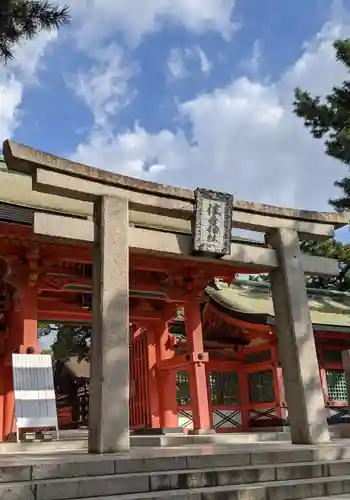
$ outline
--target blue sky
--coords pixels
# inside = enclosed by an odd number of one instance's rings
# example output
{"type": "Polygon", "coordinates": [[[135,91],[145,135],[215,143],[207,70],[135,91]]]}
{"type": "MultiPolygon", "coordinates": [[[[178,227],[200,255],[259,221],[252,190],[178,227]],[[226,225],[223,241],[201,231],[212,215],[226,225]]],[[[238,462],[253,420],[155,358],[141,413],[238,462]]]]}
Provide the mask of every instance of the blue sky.
{"type": "MultiPolygon", "coordinates": [[[[328,198],[337,194],[332,182],[346,173],[343,166],[325,157],[322,143],[312,139],[292,112],[293,90],[298,84],[322,95],[345,77],[344,69],[334,61],[332,43],[336,37],[350,37],[350,15],[345,2],[324,0],[281,2],[273,0],[143,0],[70,0],[72,24],[55,35],[44,34],[18,49],[16,62],[0,70],[0,140],[10,137],[37,148],[99,167],[138,177],[190,187],[209,187],[233,192],[237,197],[268,203],[320,210],[328,210],[328,198]]],[[[347,229],[340,236],[349,240],[347,229]]]]}

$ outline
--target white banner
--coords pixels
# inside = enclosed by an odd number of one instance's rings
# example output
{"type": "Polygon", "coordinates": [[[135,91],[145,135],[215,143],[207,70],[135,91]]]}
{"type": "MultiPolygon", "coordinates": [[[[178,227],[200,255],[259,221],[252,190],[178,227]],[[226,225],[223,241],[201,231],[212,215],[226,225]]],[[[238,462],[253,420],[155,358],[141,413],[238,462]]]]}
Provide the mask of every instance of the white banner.
{"type": "Polygon", "coordinates": [[[58,438],[58,423],[54,385],[52,363],[51,355],[23,354],[12,354],[13,377],[15,404],[15,416],[17,431],[17,440],[19,436],[18,430],[26,428],[56,428],[58,438]]]}

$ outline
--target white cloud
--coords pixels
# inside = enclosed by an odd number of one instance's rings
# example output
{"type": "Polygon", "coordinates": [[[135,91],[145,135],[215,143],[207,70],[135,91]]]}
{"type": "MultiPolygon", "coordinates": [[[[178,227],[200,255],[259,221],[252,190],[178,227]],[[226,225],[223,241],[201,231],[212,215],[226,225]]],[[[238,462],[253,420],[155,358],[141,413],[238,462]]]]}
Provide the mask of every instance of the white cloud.
{"type": "Polygon", "coordinates": [[[200,63],[200,68],[202,73],[207,74],[209,74],[211,72],[212,68],[212,64],[209,60],[207,56],[203,50],[198,46],[196,47],[196,51],[198,55],[200,63]]]}
{"type": "MultiPolygon", "coordinates": [[[[121,33],[132,46],[138,44],[145,35],[161,29],[166,22],[173,22],[184,26],[191,31],[200,32],[207,30],[215,30],[228,40],[232,34],[235,24],[231,21],[235,0],[144,0],[137,3],[137,16],[134,9],[130,8],[130,2],[126,0],[96,0],[75,2],[69,1],[73,21],[72,29],[79,48],[85,51],[94,62],[88,71],[80,72],[74,77],[74,82],[70,83],[77,95],[84,99],[94,115],[95,131],[104,127],[104,133],[109,133],[109,118],[117,113],[120,108],[128,104],[134,95],[129,86],[129,81],[137,68],[126,62],[124,52],[115,43],[108,45],[110,39],[121,33]]],[[[211,65],[204,52],[197,46],[193,51],[183,51],[174,48],[169,55],[168,71],[172,78],[178,79],[187,76],[186,62],[197,57],[202,73],[208,73],[211,69],[211,65]]],[[[66,0],[57,0],[64,4],[66,0]]]]}
{"type": "Polygon", "coordinates": [[[345,173],[345,166],[324,156],[323,143],[312,138],[297,117],[292,112],[293,90],[298,85],[320,94],[330,91],[333,85],[342,81],[346,74],[344,68],[335,61],[332,43],[335,37],[349,35],[349,27],[327,24],[312,42],[306,45],[300,58],[275,82],[253,81],[246,76],[235,79],[226,86],[181,104],[179,108],[180,115],[190,123],[192,131],[191,141],[180,130],[175,133],[165,130],[152,134],[137,125],[134,129],[117,136],[104,134],[103,130],[94,133],[86,144],[81,144],[76,151],[75,159],[128,174],[193,188],[200,186],[234,192],[238,197],[262,202],[316,209],[328,209],[327,199],[337,192],[332,186],[333,182],[345,173]],[[144,168],[150,161],[163,166],[161,170],[144,168]]]}
{"type": "Polygon", "coordinates": [[[137,124],[134,130],[115,137],[105,133],[101,130],[92,134],[89,142],[78,147],[72,158],[76,161],[85,163],[89,157],[88,163],[94,165],[104,165],[104,168],[110,169],[121,173],[138,177],[145,177],[155,179],[169,164],[176,165],[181,158],[186,158],[190,152],[187,141],[181,131],[175,136],[170,131],[164,130],[154,135],[150,134],[137,124]],[[114,156],[117,151],[118,156],[114,156]]]}
{"type": "Polygon", "coordinates": [[[118,111],[129,103],[133,96],[133,92],[129,89],[129,80],[136,70],[134,66],[130,64],[126,60],[122,50],[117,46],[112,44],[96,55],[95,62],[88,72],[77,74],[72,85],[77,95],[83,99],[91,110],[94,118],[95,127],[107,127],[111,116],[115,116],[118,111]]]}
{"type": "Polygon", "coordinates": [[[254,77],[258,77],[260,71],[263,54],[261,43],[260,39],[256,39],[253,44],[251,56],[247,62],[243,65],[251,76],[254,77]]]}
{"type": "Polygon", "coordinates": [[[22,92],[23,88],[21,83],[9,72],[4,70],[0,70],[0,144],[7,138],[12,136],[12,134],[18,124],[18,112],[22,97],[22,92]]]}
{"type": "Polygon", "coordinates": [[[25,86],[37,84],[37,74],[40,68],[41,62],[49,43],[56,39],[56,33],[49,33],[43,32],[35,39],[24,43],[18,46],[15,51],[15,58],[6,65],[0,65],[0,143],[5,139],[11,137],[18,126],[20,122],[23,93],[25,86]]]}
{"type": "Polygon", "coordinates": [[[180,48],[172,48],[170,51],[167,63],[167,68],[172,79],[177,80],[193,76],[195,71],[197,71],[197,66],[202,74],[207,75],[212,71],[212,64],[205,53],[199,45],[194,47],[183,50],[180,48]]]}
{"type": "Polygon", "coordinates": [[[180,79],[185,77],[187,73],[185,65],[186,65],[184,57],[183,52],[180,48],[172,48],[170,51],[167,66],[171,76],[175,79],[180,79]]]}
{"type": "MultiPolygon", "coordinates": [[[[120,108],[128,104],[134,95],[128,83],[135,72],[135,67],[127,63],[122,49],[114,43],[107,48],[110,40],[122,34],[126,43],[133,47],[139,44],[144,36],[162,29],[169,22],[181,25],[195,33],[199,33],[210,30],[217,31],[226,39],[230,38],[237,25],[231,20],[236,0],[149,0],[137,1],[137,13],[127,0],[94,0],[77,2],[68,0],[72,16],[72,33],[79,49],[84,50],[94,63],[88,71],[80,72],[74,77],[74,82],[70,83],[77,95],[84,99],[94,117],[94,129],[90,135],[92,143],[97,133],[110,137],[109,118],[116,115],[120,108]]],[[[197,58],[202,73],[210,73],[211,64],[206,55],[199,46],[192,50],[173,49],[169,55],[168,72],[175,80],[187,76],[186,64],[191,59],[197,58]]],[[[160,171],[162,167],[156,162],[152,168],[147,167],[148,173],[160,171]]],[[[57,0],[63,4],[67,0],[57,0]]]]}
{"type": "Polygon", "coordinates": [[[20,78],[31,84],[37,81],[37,73],[41,68],[43,63],[43,59],[50,43],[56,41],[58,37],[58,33],[54,31],[52,32],[42,32],[34,40],[27,41],[17,47],[15,51],[15,58],[8,63],[8,70],[18,74],[20,78]]]}
{"type": "Polygon", "coordinates": [[[108,39],[118,32],[122,32],[128,42],[132,45],[137,45],[144,35],[158,31],[168,22],[174,22],[192,31],[199,33],[209,30],[217,31],[226,39],[230,39],[236,26],[231,19],[236,0],[136,0],[131,7],[130,0],[98,0],[82,1],[71,0],[67,3],[70,3],[73,19],[77,19],[78,28],[76,33],[79,45],[84,48],[94,46],[98,43],[108,39]]]}

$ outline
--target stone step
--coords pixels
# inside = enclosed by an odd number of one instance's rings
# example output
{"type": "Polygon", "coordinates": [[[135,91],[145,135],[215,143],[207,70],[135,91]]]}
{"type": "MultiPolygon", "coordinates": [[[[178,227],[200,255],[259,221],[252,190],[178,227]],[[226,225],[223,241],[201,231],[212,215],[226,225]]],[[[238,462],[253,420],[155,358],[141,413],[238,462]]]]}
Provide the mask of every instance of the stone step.
{"type": "Polygon", "coordinates": [[[350,494],[345,494],[343,495],[335,495],[324,497],[312,497],[314,498],[304,499],[307,500],[350,500],[350,494]]]}
{"type": "MultiPolygon", "coordinates": [[[[127,494],[119,493],[92,497],[92,495],[71,497],[70,500],[89,500],[92,498],[95,500],[155,500],[159,499],[170,500],[294,500],[298,499],[313,500],[320,498],[328,499],[333,496],[342,495],[343,500],[346,498],[345,493],[348,493],[350,499],[350,475],[341,477],[323,478],[268,482],[263,482],[255,484],[248,484],[221,486],[216,486],[189,490],[185,489],[179,490],[138,493],[127,494]]],[[[46,500],[46,497],[38,496],[32,498],[36,500],[46,500]]],[[[22,497],[13,497],[17,499],[22,500],[22,497]]]]}
{"type": "MultiPolygon", "coordinates": [[[[131,437],[131,442],[132,446],[161,446],[163,447],[174,446],[210,444],[238,444],[257,443],[280,442],[291,443],[291,438],[290,431],[288,428],[283,431],[277,430],[268,430],[248,432],[222,433],[212,433],[197,435],[186,434],[152,435],[135,435],[131,437]]],[[[330,436],[335,439],[350,437],[350,424],[336,424],[329,427],[330,436]]]]}
{"type": "Polygon", "coordinates": [[[350,494],[345,494],[343,495],[335,495],[324,497],[312,497],[314,498],[304,499],[307,500],[350,500],[350,494]]]}
{"type": "MultiPolygon", "coordinates": [[[[260,443],[279,443],[290,444],[290,432],[287,430],[283,432],[275,431],[270,431],[242,433],[213,433],[197,435],[183,434],[153,435],[131,435],[131,447],[166,447],[200,445],[210,444],[215,445],[236,445],[260,443]]],[[[87,450],[87,430],[80,429],[75,431],[61,431],[61,440],[48,440],[45,442],[4,442],[0,443],[0,453],[40,453],[44,452],[59,453],[73,451],[82,451],[87,450]]],[[[333,439],[350,437],[350,424],[339,424],[330,427],[330,433],[333,439]]]]}
{"type": "MultiPolygon", "coordinates": [[[[18,495],[11,498],[32,498],[38,500],[70,500],[74,498],[94,498],[100,496],[105,497],[124,494],[136,494],[141,495],[161,492],[166,495],[171,491],[186,491],[186,495],[200,490],[204,493],[214,488],[213,493],[221,488],[230,492],[232,487],[238,488],[242,493],[247,489],[255,494],[255,487],[263,485],[270,488],[275,484],[287,487],[300,484],[312,484],[316,480],[328,485],[327,481],[343,482],[343,477],[348,479],[346,492],[350,491],[350,461],[334,461],[330,463],[324,462],[292,463],[239,467],[227,467],[184,470],[162,471],[92,476],[86,476],[50,479],[5,483],[0,484],[0,498],[8,498],[9,493],[18,495]]],[[[343,493],[342,485],[334,487],[339,489],[334,493],[343,493]]],[[[322,495],[326,489],[319,488],[315,493],[322,495]]],[[[311,495],[308,493],[302,497],[294,497],[303,498],[311,495]]],[[[315,490],[310,490],[312,495],[315,490]]]]}
{"type": "MultiPolygon", "coordinates": [[[[44,459],[39,456],[28,460],[28,465],[15,465],[14,458],[10,459],[10,465],[6,465],[6,459],[2,460],[0,472],[0,483],[61,478],[71,478],[83,476],[99,476],[116,474],[158,471],[167,471],[224,467],[279,464],[287,463],[314,462],[345,460],[350,460],[350,447],[326,445],[327,446],[315,446],[291,448],[287,449],[283,448],[246,450],[247,448],[230,450],[230,449],[214,452],[210,448],[206,451],[202,449],[198,450],[192,448],[172,450],[173,456],[161,452],[158,456],[157,451],[150,455],[141,456],[133,455],[108,455],[102,456],[82,455],[44,459]]],[[[17,462],[23,464],[23,458],[17,462]]]]}
{"type": "MultiPolygon", "coordinates": [[[[223,433],[212,433],[196,435],[183,433],[173,433],[162,435],[149,434],[151,435],[131,434],[130,439],[132,448],[146,447],[165,447],[202,445],[206,444],[219,445],[244,445],[257,443],[271,444],[283,443],[287,445],[291,444],[289,428],[282,432],[271,428],[262,431],[223,433]]],[[[64,430],[60,432],[60,439],[48,440],[45,442],[0,442],[0,453],[41,453],[45,451],[50,453],[75,452],[87,450],[87,445],[88,433],[87,429],[78,429],[74,430],[64,430]]],[[[350,424],[337,424],[329,427],[330,434],[333,440],[350,437],[350,424]]],[[[55,433],[51,433],[51,437],[56,437],[55,433]]]]}

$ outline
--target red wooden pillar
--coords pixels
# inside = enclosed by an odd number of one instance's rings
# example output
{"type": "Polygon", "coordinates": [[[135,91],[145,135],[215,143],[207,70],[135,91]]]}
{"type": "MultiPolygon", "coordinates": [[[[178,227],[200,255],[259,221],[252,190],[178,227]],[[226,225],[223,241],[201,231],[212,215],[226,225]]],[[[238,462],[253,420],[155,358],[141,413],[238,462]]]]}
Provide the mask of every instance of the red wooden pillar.
{"type": "Polygon", "coordinates": [[[26,354],[28,348],[33,348],[35,352],[40,352],[38,338],[37,319],[37,291],[35,287],[32,287],[27,284],[21,284],[18,288],[15,295],[11,311],[9,315],[9,329],[6,348],[6,353],[4,357],[4,375],[3,428],[3,438],[6,439],[11,431],[14,431],[13,427],[14,421],[14,398],[12,368],[12,353],[15,352],[26,354]]]}
{"type": "Polygon", "coordinates": [[[11,355],[7,355],[4,361],[4,367],[3,371],[4,375],[4,388],[3,407],[3,426],[2,433],[3,441],[7,439],[11,431],[14,431],[14,396],[13,387],[12,364],[11,355]]]}
{"type": "Polygon", "coordinates": [[[275,383],[275,394],[277,405],[277,415],[281,421],[283,426],[287,417],[287,410],[285,398],[284,384],[283,379],[282,369],[280,365],[275,365],[274,371],[275,383]]]}
{"type": "Polygon", "coordinates": [[[0,441],[4,441],[4,414],[5,394],[5,378],[4,361],[5,357],[4,356],[0,356],[0,441]]]}
{"type": "Polygon", "coordinates": [[[320,371],[319,369],[320,375],[321,383],[323,391],[324,398],[326,407],[329,406],[329,402],[328,387],[327,380],[326,369],[322,366],[320,366],[320,371]]]}
{"type": "Polygon", "coordinates": [[[239,402],[241,406],[242,426],[242,430],[248,430],[249,428],[250,415],[249,406],[250,401],[249,400],[249,395],[248,374],[245,369],[243,361],[238,372],[239,382],[239,402]]]}
{"type": "Polygon", "coordinates": [[[322,388],[324,397],[325,405],[326,407],[329,406],[329,401],[328,388],[325,363],[324,357],[323,350],[320,346],[318,346],[316,342],[317,354],[318,354],[319,370],[322,388]]]}
{"type": "Polygon", "coordinates": [[[148,356],[148,376],[149,390],[150,404],[151,424],[151,428],[160,428],[160,411],[159,388],[158,384],[157,363],[157,344],[156,333],[155,329],[154,324],[150,323],[147,327],[147,334],[148,356]]]}
{"type": "Polygon", "coordinates": [[[190,373],[190,388],[191,402],[193,410],[193,429],[196,431],[208,431],[211,427],[210,410],[209,405],[207,377],[205,363],[196,360],[204,357],[203,337],[202,333],[201,316],[200,307],[199,303],[195,298],[186,303],[184,308],[185,316],[185,322],[188,348],[193,360],[190,373]]]}
{"type": "MultiPolygon", "coordinates": [[[[167,371],[163,370],[157,370],[160,401],[160,424],[162,428],[167,429],[178,428],[178,423],[177,389],[176,384],[176,371],[172,370],[167,371]]],[[[174,356],[174,351],[169,344],[169,334],[168,327],[166,322],[160,321],[157,325],[156,331],[157,351],[157,361],[161,362],[174,356]]]]}
{"type": "Polygon", "coordinates": [[[278,355],[277,346],[271,346],[271,351],[273,363],[274,386],[274,390],[277,408],[276,409],[276,414],[280,421],[284,422],[287,416],[286,404],[283,377],[282,369],[279,362],[278,355]]]}

